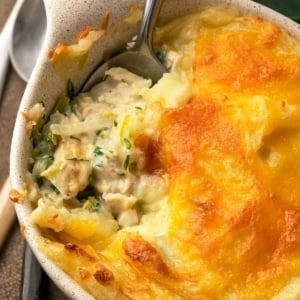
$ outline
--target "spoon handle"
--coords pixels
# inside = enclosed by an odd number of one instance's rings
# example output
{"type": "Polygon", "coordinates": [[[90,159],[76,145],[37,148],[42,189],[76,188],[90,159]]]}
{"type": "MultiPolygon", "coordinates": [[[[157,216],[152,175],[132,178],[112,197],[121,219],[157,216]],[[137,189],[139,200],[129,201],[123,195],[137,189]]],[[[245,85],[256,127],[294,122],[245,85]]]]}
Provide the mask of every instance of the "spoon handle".
{"type": "Polygon", "coordinates": [[[25,243],[23,258],[23,266],[22,275],[23,273],[21,287],[20,300],[36,300],[41,298],[41,288],[40,290],[43,272],[39,264],[32,251],[27,243],[25,243]]]}
{"type": "Polygon", "coordinates": [[[0,102],[1,100],[3,91],[6,80],[6,78],[9,62],[9,47],[12,33],[13,25],[15,21],[18,12],[24,0],[18,0],[15,4],[2,30],[0,36],[0,54],[1,52],[0,59],[0,102]]]}
{"type": "Polygon", "coordinates": [[[142,48],[146,43],[148,49],[152,49],[152,45],[153,31],[155,25],[162,5],[163,4],[163,0],[146,0],[145,4],[144,11],[139,33],[138,38],[132,50],[136,50],[142,48]]]}
{"type": "Polygon", "coordinates": [[[12,225],[16,218],[15,217],[15,211],[13,203],[9,200],[9,192],[11,188],[9,178],[7,178],[1,189],[0,194],[0,218],[1,222],[0,231],[0,250],[5,241],[6,238],[12,225]]]}

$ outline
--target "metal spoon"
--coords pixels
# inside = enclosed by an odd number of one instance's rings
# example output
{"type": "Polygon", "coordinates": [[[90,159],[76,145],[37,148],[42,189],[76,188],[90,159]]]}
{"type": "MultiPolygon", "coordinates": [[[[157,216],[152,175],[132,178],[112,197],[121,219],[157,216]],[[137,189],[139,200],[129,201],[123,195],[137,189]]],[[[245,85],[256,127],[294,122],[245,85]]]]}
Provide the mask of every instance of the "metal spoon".
{"type": "MultiPolygon", "coordinates": [[[[46,30],[46,14],[43,2],[42,0],[18,0],[9,18],[5,32],[6,42],[11,42],[9,50],[9,55],[4,56],[6,60],[3,61],[3,68],[1,74],[3,75],[2,80],[4,80],[8,65],[9,57],[15,70],[24,81],[28,81],[40,51],[46,30]]],[[[25,243],[23,258],[22,275],[22,279],[20,295],[20,299],[25,300],[30,300],[39,299],[39,295],[42,276],[42,270],[38,262],[27,243],[25,243]]]]}
{"type": "Polygon", "coordinates": [[[115,56],[96,69],[83,85],[82,91],[87,91],[94,85],[102,80],[105,76],[105,71],[110,68],[115,67],[121,67],[143,77],[152,79],[152,84],[158,81],[166,70],[165,68],[155,55],[152,48],[152,39],[154,26],[158,17],[163,1],[161,0],[146,0],[144,11],[139,34],[133,47],[129,50],[123,52],[115,56]]]}
{"type": "Polygon", "coordinates": [[[12,36],[10,51],[9,53],[12,64],[17,73],[24,81],[28,81],[29,78],[37,60],[44,38],[46,30],[46,14],[43,2],[42,0],[25,0],[22,5],[15,21],[12,36]]]}
{"type": "Polygon", "coordinates": [[[18,13],[22,4],[23,0],[17,0],[0,34],[0,54],[1,52],[0,61],[0,101],[1,99],[3,90],[6,80],[6,76],[8,68],[9,62],[9,47],[8,47],[11,37],[12,30],[16,16],[18,13]]]}

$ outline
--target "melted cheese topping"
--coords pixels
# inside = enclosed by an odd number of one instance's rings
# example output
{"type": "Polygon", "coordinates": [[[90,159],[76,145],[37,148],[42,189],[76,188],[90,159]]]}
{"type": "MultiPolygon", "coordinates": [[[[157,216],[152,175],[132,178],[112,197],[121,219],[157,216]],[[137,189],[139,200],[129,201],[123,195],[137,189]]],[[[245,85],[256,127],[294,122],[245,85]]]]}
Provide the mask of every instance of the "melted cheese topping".
{"type": "Polygon", "coordinates": [[[38,188],[34,182],[31,186],[38,204],[31,217],[39,226],[53,229],[46,234],[50,238],[40,239],[40,248],[44,252],[94,296],[101,299],[298,299],[300,291],[300,186],[300,133],[299,129],[300,65],[300,44],[275,24],[254,16],[241,17],[234,8],[214,7],[204,11],[181,17],[156,30],[156,47],[166,54],[165,63],[173,68],[152,88],[147,81],[121,69],[113,69],[108,72],[108,79],[90,92],[74,99],[76,110],[66,115],[56,112],[44,129],[44,134],[59,136],[51,162],[39,173],[37,159],[33,169],[36,179],[43,179],[43,184],[38,188]],[[95,197],[85,198],[79,194],[87,187],[93,187],[95,197]]]}

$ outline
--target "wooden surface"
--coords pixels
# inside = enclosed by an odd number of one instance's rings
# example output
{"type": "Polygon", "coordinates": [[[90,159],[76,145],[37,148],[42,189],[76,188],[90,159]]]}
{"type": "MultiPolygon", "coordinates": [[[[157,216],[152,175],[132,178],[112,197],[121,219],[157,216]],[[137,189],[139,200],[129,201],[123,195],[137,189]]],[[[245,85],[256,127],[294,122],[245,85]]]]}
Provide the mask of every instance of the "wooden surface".
{"type": "Polygon", "coordinates": [[[0,191],[0,218],[1,222],[0,231],[0,250],[2,246],[8,235],[9,231],[13,224],[15,220],[15,212],[13,204],[8,198],[9,193],[10,189],[10,182],[9,178],[7,178],[0,191]]]}

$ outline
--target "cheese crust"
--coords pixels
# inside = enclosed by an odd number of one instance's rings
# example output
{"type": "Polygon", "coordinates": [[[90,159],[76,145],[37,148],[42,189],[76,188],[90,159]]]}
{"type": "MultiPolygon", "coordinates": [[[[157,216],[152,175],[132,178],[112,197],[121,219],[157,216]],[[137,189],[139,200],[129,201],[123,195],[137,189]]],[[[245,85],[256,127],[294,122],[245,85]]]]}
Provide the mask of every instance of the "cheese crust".
{"type": "MultiPolygon", "coordinates": [[[[38,125],[33,129],[34,163],[27,185],[27,194],[35,207],[30,218],[42,229],[43,237],[39,241],[39,249],[97,299],[297,299],[300,295],[300,150],[300,43],[275,24],[256,16],[241,16],[236,9],[222,6],[210,8],[180,17],[156,29],[154,45],[170,70],[156,85],[123,69],[115,68],[108,71],[106,80],[85,94],[63,96],[43,129],[42,136],[38,135],[38,125]]],[[[41,112],[41,106],[32,109],[41,112]]]]}

